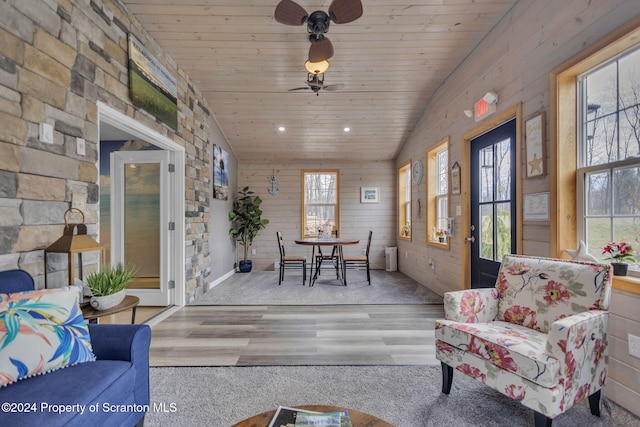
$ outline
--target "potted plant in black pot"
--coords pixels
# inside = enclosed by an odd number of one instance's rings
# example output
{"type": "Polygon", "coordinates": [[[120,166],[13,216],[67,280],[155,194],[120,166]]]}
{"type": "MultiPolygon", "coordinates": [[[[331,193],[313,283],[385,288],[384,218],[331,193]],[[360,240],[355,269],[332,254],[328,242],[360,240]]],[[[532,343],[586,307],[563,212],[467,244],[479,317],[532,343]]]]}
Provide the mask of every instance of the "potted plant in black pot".
{"type": "Polygon", "coordinates": [[[635,263],[635,258],[633,254],[634,251],[631,245],[623,240],[619,242],[609,242],[601,249],[603,249],[602,253],[608,255],[606,259],[611,260],[615,276],[627,276],[628,263],[635,263]]]}
{"type": "Polygon", "coordinates": [[[252,267],[252,261],[248,259],[248,252],[253,240],[261,229],[265,228],[269,221],[261,218],[262,212],[260,208],[262,199],[247,187],[240,190],[233,204],[233,209],[229,214],[229,219],[233,224],[229,231],[229,235],[234,237],[244,248],[244,256],[239,265],[240,272],[250,272],[252,267]]]}

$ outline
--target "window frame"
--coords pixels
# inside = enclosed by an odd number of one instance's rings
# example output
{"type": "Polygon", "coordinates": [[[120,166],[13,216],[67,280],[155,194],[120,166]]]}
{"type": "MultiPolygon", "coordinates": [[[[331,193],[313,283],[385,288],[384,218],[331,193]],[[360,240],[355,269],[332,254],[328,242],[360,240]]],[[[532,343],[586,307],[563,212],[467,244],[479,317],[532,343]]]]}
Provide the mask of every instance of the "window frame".
{"type": "Polygon", "coordinates": [[[450,179],[450,137],[446,136],[429,149],[426,154],[427,176],[427,197],[426,244],[444,249],[450,249],[450,237],[447,237],[444,242],[439,242],[433,233],[434,228],[438,228],[439,213],[438,208],[440,199],[446,196],[447,214],[446,218],[450,217],[451,192],[450,179]],[[447,151],[446,177],[447,179],[447,190],[445,194],[438,194],[439,180],[438,155],[445,150],[447,151]]]}
{"type": "Polygon", "coordinates": [[[411,204],[412,186],[411,159],[398,168],[398,237],[403,240],[412,241],[412,226],[411,204]],[[404,235],[404,228],[408,221],[410,226],[408,234],[404,235]]]}
{"type": "Polygon", "coordinates": [[[306,199],[306,176],[312,174],[335,174],[336,178],[336,201],[334,205],[335,213],[335,222],[334,229],[340,230],[340,169],[315,169],[311,170],[302,170],[301,175],[301,239],[310,238],[314,238],[318,237],[317,232],[312,235],[306,234],[306,210],[307,206],[306,199]]]}
{"type": "MultiPolygon", "coordinates": [[[[603,39],[562,64],[550,72],[550,165],[551,212],[555,213],[550,217],[551,239],[551,256],[559,258],[569,257],[563,250],[576,248],[578,244],[577,221],[582,219],[578,218],[577,179],[577,135],[579,126],[578,108],[577,79],[579,75],[606,62],[636,45],[640,36],[640,17],[630,21],[603,39]]],[[[640,295],[640,278],[615,276],[612,287],[640,295]]]]}
{"type": "MultiPolygon", "coordinates": [[[[640,167],[640,157],[629,157],[622,160],[618,159],[605,163],[599,163],[592,165],[587,164],[585,141],[588,137],[587,128],[589,124],[587,99],[588,93],[588,86],[585,81],[589,76],[604,68],[616,64],[616,107],[615,111],[608,112],[607,115],[616,114],[616,147],[620,146],[620,129],[624,108],[621,109],[619,92],[621,84],[619,77],[619,61],[630,54],[640,55],[640,44],[634,47],[610,58],[598,65],[578,75],[576,80],[578,99],[577,103],[578,115],[577,127],[578,131],[578,145],[576,173],[577,185],[576,193],[577,203],[577,235],[578,239],[585,242],[589,246],[587,223],[588,218],[594,218],[608,219],[610,223],[609,228],[609,237],[606,241],[617,241],[618,239],[615,235],[614,223],[615,219],[638,217],[638,215],[631,215],[615,214],[612,204],[609,214],[589,216],[587,211],[586,178],[589,174],[600,173],[606,173],[609,177],[610,203],[613,204],[615,182],[613,181],[615,172],[630,166],[640,167]]],[[[637,268],[632,275],[637,276],[637,268]]],[[[636,242],[632,242],[633,246],[637,246],[636,242]]],[[[597,117],[592,121],[596,122],[597,117]]]]}

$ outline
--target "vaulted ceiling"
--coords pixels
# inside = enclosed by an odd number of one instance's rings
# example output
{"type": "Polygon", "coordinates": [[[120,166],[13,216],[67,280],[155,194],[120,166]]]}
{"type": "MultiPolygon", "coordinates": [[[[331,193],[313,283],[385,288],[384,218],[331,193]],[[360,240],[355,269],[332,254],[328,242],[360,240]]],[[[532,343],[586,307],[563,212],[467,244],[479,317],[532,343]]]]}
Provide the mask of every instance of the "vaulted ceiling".
{"type": "MultiPolygon", "coordinates": [[[[279,161],[316,159],[377,160],[393,159],[420,118],[433,94],[516,2],[512,0],[363,0],[363,16],[353,22],[340,25],[332,23],[326,36],[331,40],[335,51],[324,79],[326,85],[345,84],[339,91],[288,90],[306,86],[307,72],[304,67],[310,45],[306,26],[286,26],[275,21],[274,12],[279,0],[122,0],[144,27],[190,76],[203,92],[217,123],[241,161],[279,161]]],[[[297,0],[308,13],[329,9],[332,0],[297,0]]]]}

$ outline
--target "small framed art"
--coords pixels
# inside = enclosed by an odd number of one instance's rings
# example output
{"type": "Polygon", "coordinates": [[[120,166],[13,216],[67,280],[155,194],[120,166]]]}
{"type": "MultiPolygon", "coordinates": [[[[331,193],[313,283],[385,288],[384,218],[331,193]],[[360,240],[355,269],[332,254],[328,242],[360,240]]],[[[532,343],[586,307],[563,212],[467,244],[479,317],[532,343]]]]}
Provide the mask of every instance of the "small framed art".
{"type": "Polygon", "coordinates": [[[380,196],[378,187],[361,187],[361,203],[379,203],[379,198],[380,196]]]}
{"type": "Polygon", "coordinates": [[[545,112],[542,111],[537,113],[525,120],[525,155],[526,177],[531,178],[545,175],[546,170],[545,165],[546,158],[545,141],[545,112]]]}
{"type": "Polygon", "coordinates": [[[451,195],[457,195],[461,194],[461,184],[460,169],[460,165],[456,161],[451,169],[451,195]]]}

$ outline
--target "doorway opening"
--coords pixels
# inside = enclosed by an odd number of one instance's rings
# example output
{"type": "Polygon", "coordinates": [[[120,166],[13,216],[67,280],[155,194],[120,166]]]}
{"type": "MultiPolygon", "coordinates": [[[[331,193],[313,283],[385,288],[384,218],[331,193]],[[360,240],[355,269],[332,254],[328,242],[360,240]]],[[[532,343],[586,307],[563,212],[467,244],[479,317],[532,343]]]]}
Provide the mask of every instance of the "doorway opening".
{"type": "Polygon", "coordinates": [[[134,265],[138,271],[138,280],[127,289],[127,293],[140,297],[140,305],[153,306],[183,306],[185,302],[185,274],[184,255],[185,249],[184,216],[184,171],[185,149],[171,140],[104,104],[98,103],[99,110],[100,170],[100,201],[101,207],[100,230],[100,240],[105,246],[105,257],[111,265],[120,262],[134,265]]]}
{"type": "MultiPolygon", "coordinates": [[[[484,270],[471,272],[474,259],[489,258],[481,255],[490,253],[494,261],[502,252],[522,253],[522,180],[521,163],[522,107],[520,103],[492,118],[463,136],[462,169],[470,172],[461,174],[462,197],[460,202],[462,209],[462,235],[464,243],[462,262],[465,267],[462,277],[462,289],[467,289],[478,282],[477,278],[484,275],[484,270]],[[479,169],[481,165],[485,165],[485,183],[489,185],[489,165],[492,171],[491,179],[496,180],[495,157],[505,153],[501,151],[502,144],[481,150],[483,157],[476,153],[475,160],[473,154],[472,141],[509,122],[513,122],[510,132],[509,145],[513,144],[510,148],[509,170],[510,178],[509,205],[507,210],[507,199],[501,200],[492,196],[491,204],[487,198],[485,203],[479,203],[478,199],[472,200],[472,185],[476,186],[480,185],[479,169]],[[504,241],[499,245],[497,222],[509,217],[509,242],[504,241]],[[484,247],[485,252],[480,251],[481,243],[487,243],[484,247]],[[487,213],[491,212],[491,219],[486,215],[481,215],[483,211],[487,213]],[[478,214],[486,222],[481,224],[478,214]],[[474,161],[476,168],[471,167],[474,161]],[[484,236],[479,233],[485,231],[484,236]]],[[[495,195],[495,186],[493,181],[492,186],[495,195]]],[[[491,285],[495,285],[495,275],[491,285]]],[[[480,187],[474,189],[479,191],[480,187]]]]}

